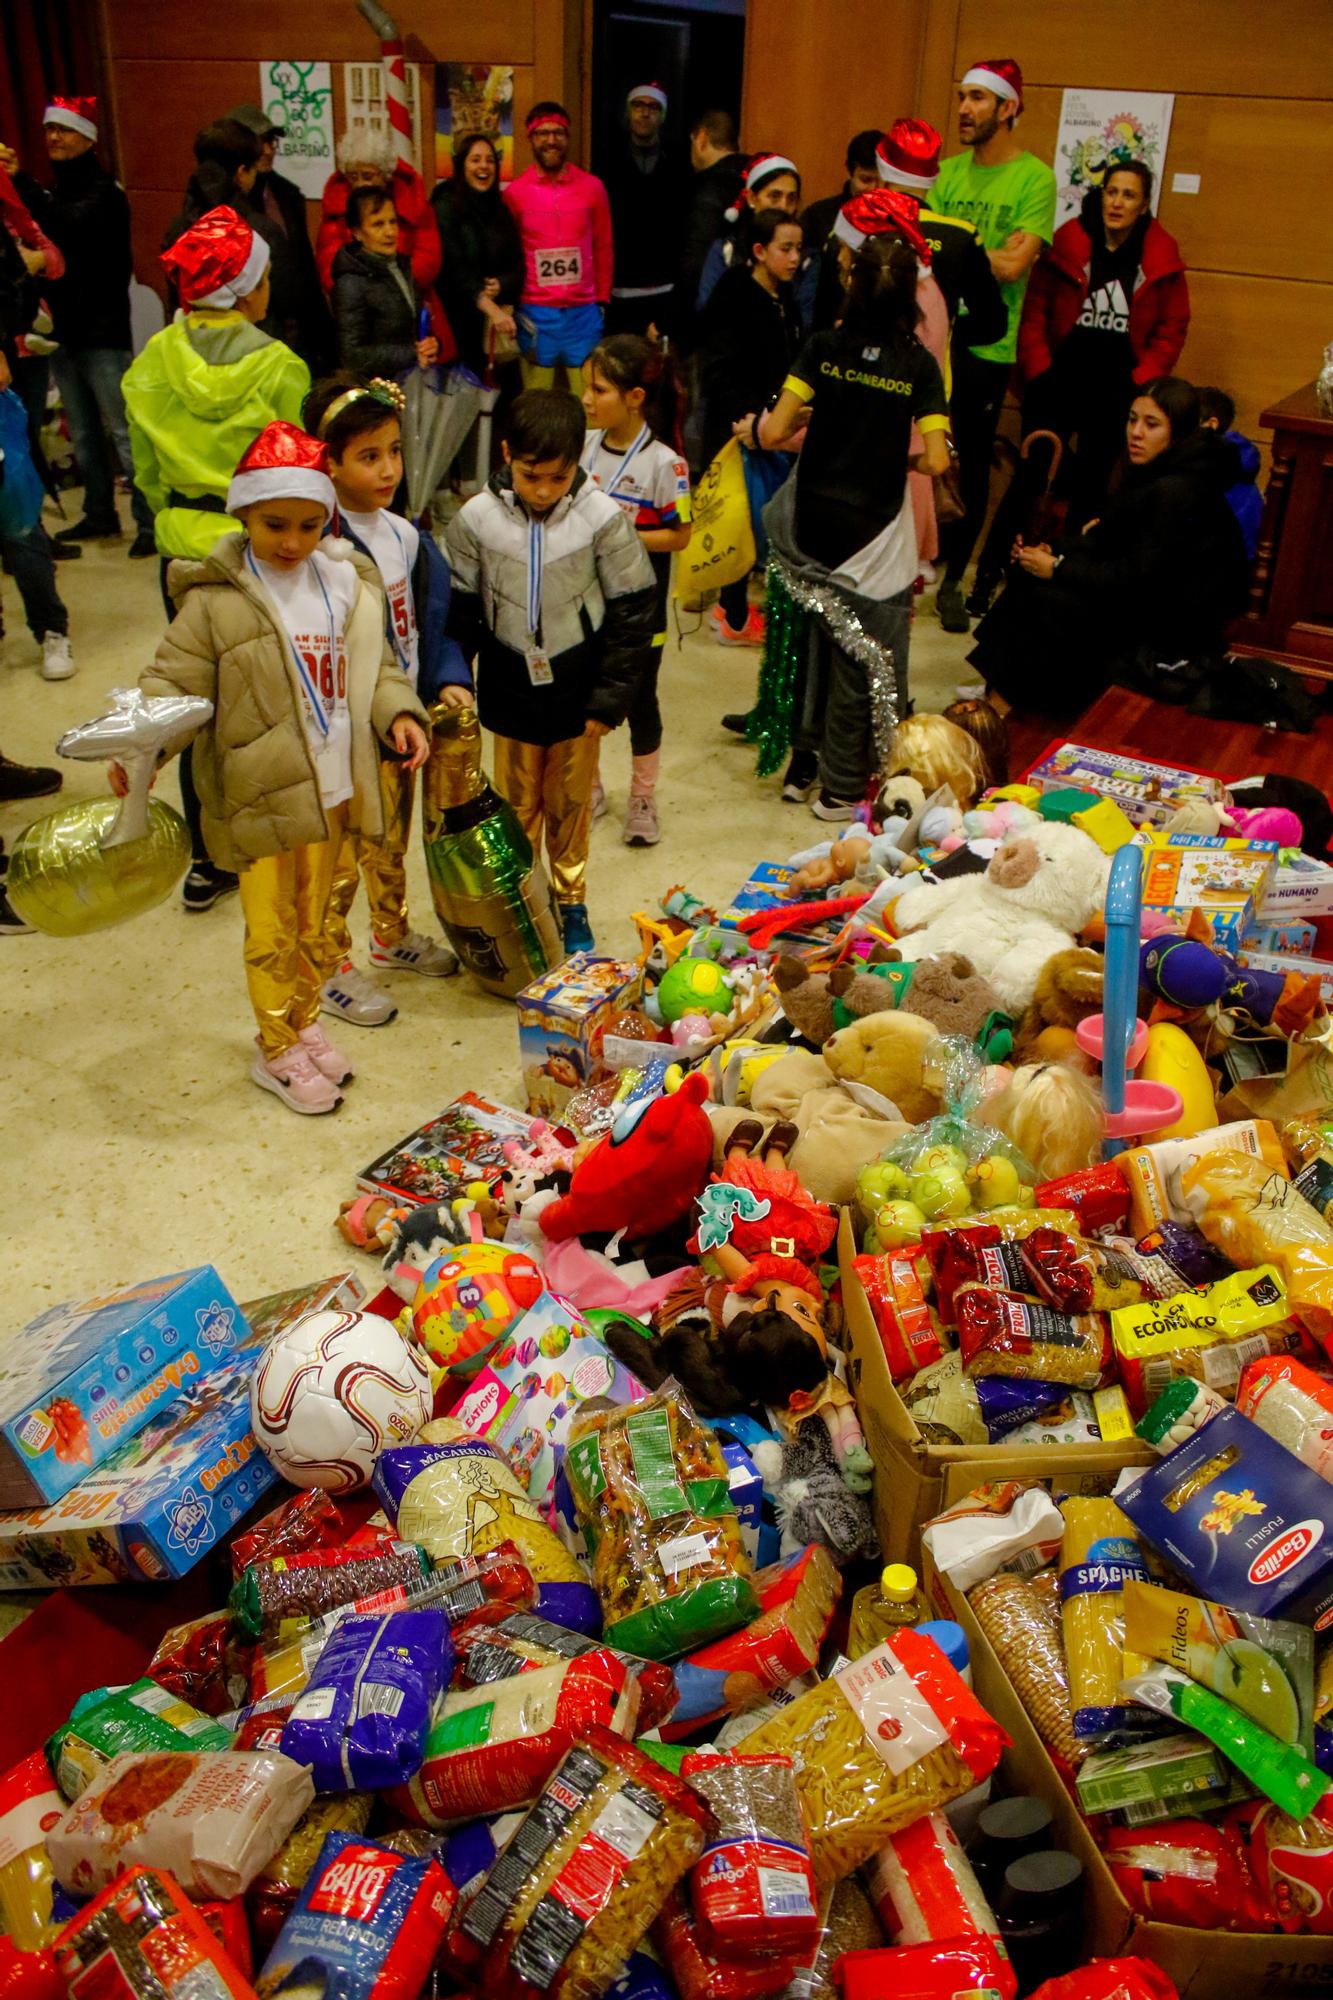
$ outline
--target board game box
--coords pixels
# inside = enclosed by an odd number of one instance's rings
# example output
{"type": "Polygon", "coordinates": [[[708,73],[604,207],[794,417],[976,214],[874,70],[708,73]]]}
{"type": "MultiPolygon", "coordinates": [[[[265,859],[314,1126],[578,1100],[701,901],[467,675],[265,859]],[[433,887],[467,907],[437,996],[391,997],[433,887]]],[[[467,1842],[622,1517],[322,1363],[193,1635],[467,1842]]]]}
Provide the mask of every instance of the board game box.
{"type": "Polygon", "coordinates": [[[358,1186],[364,1191],[415,1204],[444,1201],[460,1193],[470,1180],[495,1180],[506,1166],[504,1147],[506,1140],[526,1141],[531,1118],[513,1109],[493,1102],[469,1090],[448,1104],[438,1115],[382,1153],[358,1176],[358,1186]]]}

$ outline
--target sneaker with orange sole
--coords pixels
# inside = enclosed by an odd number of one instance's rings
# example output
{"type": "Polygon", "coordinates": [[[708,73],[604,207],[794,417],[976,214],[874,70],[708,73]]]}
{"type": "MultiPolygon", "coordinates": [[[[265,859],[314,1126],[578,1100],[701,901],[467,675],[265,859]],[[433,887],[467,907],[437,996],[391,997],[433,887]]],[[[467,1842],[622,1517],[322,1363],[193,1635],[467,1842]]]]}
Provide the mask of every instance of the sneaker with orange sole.
{"type": "Polygon", "coordinates": [[[755,607],[750,607],[745,626],[738,631],[732,628],[720,603],[713,608],[712,616],[715,638],[721,644],[740,647],[757,647],[763,645],[765,633],[764,615],[755,607]]]}

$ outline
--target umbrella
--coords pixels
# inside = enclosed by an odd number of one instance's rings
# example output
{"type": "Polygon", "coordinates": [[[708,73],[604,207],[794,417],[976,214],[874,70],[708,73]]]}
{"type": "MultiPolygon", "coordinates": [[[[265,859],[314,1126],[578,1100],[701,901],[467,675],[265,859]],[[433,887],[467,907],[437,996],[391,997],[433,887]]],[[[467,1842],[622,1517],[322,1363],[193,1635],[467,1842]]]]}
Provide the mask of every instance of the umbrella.
{"type": "Polygon", "coordinates": [[[482,406],[483,387],[470,371],[461,367],[442,368],[434,366],[414,369],[404,384],[405,404],[402,414],[402,440],[407,480],[409,513],[414,519],[421,514],[449,471],[482,406]]]}

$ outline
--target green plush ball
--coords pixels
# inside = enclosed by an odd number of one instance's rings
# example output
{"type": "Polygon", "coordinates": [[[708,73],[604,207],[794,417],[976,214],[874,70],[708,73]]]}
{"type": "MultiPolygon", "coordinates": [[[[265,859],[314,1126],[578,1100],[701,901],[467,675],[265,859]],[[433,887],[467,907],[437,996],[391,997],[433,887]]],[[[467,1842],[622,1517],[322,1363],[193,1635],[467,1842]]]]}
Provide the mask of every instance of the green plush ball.
{"type": "Polygon", "coordinates": [[[678,959],[665,974],[658,989],[657,998],[662,1020],[670,1025],[688,1014],[729,1014],[732,1003],[732,988],[722,969],[712,959],[687,957],[678,959]]]}

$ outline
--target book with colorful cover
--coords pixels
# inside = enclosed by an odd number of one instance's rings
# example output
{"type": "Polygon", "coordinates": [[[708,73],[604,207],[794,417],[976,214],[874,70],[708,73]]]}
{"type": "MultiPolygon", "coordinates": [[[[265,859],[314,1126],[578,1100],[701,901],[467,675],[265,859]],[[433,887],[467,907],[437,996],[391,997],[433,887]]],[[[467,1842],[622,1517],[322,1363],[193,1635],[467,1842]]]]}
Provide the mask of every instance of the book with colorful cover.
{"type": "Polygon", "coordinates": [[[469,1090],[448,1104],[438,1115],[382,1153],[357,1177],[360,1189],[417,1205],[451,1199],[472,1180],[494,1180],[506,1167],[504,1144],[510,1140],[527,1141],[531,1115],[493,1102],[469,1090]]]}

